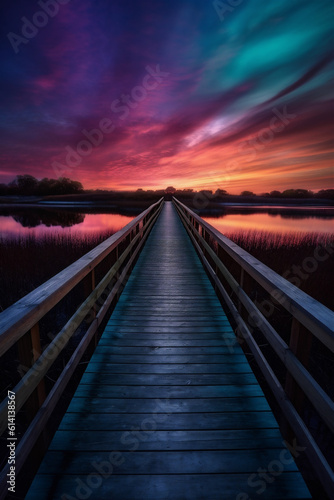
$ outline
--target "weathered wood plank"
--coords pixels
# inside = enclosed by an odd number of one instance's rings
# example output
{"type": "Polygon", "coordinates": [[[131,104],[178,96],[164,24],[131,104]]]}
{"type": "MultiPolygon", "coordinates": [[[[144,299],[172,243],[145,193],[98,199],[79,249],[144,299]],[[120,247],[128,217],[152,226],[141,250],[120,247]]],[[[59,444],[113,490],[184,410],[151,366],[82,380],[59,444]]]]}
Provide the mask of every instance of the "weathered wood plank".
{"type": "Polygon", "coordinates": [[[208,397],[212,398],[231,397],[244,397],[261,396],[264,394],[258,384],[243,386],[230,385],[220,386],[193,386],[189,385],[183,386],[150,386],[149,389],[145,386],[119,386],[97,385],[88,385],[80,384],[75,393],[75,397],[84,397],[91,396],[103,398],[114,397],[118,398],[122,397],[126,399],[141,398],[150,398],[154,399],[159,398],[163,399],[170,398],[195,398],[208,397]]]}
{"type": "Polygon", "coordinates": [[[191,355],[191,353],[178,355],[175,354],[171,355],[163,354],[163,358],[158,354],[125,354],[97,354],[92,357],[92,363],[104,363],[108,364],[119,363],[123,364],[140,363],[138,364],[146,363],[183,364],[192,363],[199,364],[203,363],[206,364],[215,363],[213,364],[222,363],[233,364],[238,358],[233,356],[239,356],[236,354],[232,355],[228,354],[205,354],[207,355],[195,354],[191,355]]]}
{"type": "Polygon", "coordinates": [[[245,396],[238,398],[209,398],[209,397],[198,399],[177,399],[167,400],[159,399],[159,402],[150,398],[142,399],[107,398],[101,399],[90,395],[87,397],[73,398],[69,406],[67,411],[73,413],[83,413],[87,412],[94,413],[105,413],[109,414],[116,413],[138,414],[154,412],[165,413],[197,413],[202,412],[207,413],[245,411],[259,411],[270,410],[267,402],[264,396],[249,398],[245,396]]]}
{"type": "MultiPolygon", "coordinates": [[[[105,337],[99,341],[99,346],[136,347],[218,347],[226,345],[223,339],[207,339],[207,338],[187,340],[175,339],[162,339],[154,337],[151,339],[134,338],[130,339],[128,337],[119,339],[111,338],[110,339],[105,337]]],[[[244,359],[243,354],[235,355],[231,354],[227,359],[231,359],[233,363],[237,358],[234,356],[240,356],[240,359],[244,359]]]]}
{"type": "Polygon", "coordinates": [[[153,363],[141,361],[140,363],[127,363],[117,362],[108,364],[110,363],[100,362],[90,363],[86,370],[87,373],[114,374],[160,374],[161,377],[167,374],[191,374],[195,375],[208,374],[253,374],[248,363],[242,363],[234,364],[230,362],[228,363],[174,363],[153,363]]]}
{"type": "Polygon", "coordinates": [[[133,341],[140,340],[148,340],[153,342],[163,340],[172,341],[195,340],[193,341],[202,340],[220,340],[224,341],[225,338],[235,338],[235,334],[228,331],[222,334],[218,332],[207,332],[192,333],[186,332],[186,333],[178,331],[177,333],[173,332],[162,333],[160,332],[158,336],[155,332],[124,332],[120,333],[116,331],[114,332],[106,332],[100,340],[99,345],[103,342],[109,343],[115,341],[115,346],[118,341],[129,341],[129,346],[133,341]]]}
{"type": "MultiPolygon", "coordinates": [[[[158,430],[196,430],[249,429],[278,428],[277,423],[271,411],[246,411],[244,412],[212,413],[206,414],[201,413],[185,414],[178,414],[160,413],[156,421],[158,430]]],[[[88,430],[94,432],[97,430],[130,430],[134,427],[141,427],[142,423],[147,421],[154,422],[153,413],[141,414],[140,416],[132,414],[91,414],[87,413],[81,414],[67,412],[64,417],[60,425],[59,429],[64,430],[88,430]]]]}
{"type": "MultiPolygon", "coordinates": [[[[119,326],[109,327],[106,333],[119,333],[119,334],[132,332],[137,333],[152,333],[156,334],[163,333],[171,333],[175,332],[176,328],[169,326],[157,326],[142,326],[138,328],[137,326],[119,326]]],[[[228,324],[224,329],[224,326],[207,326],[203,325],[201,326],[191,325],[193,326],[183,325],[185,326],[180,326],[176,329],[182,333],[215,333],[223,335],[227,332],[231,334],[231,328],[228,324]]]]}
{"type": "Polygon", "coordinates": [[[211,356],[218,356],[225,355],[222,359],[227,361],[233,354],[230,353],[228,347],[224,346],[200,346],[174,347],[166,346],[168,347],[156,346],[138,346],[134,347],[130,346],[109,346],[105,345],[96,348],[95,355],[103,355],[105,360],[111,355],[118,356],[116,355],[128,356],[135,355],[144,357],[149,355],[160,356],[166,356],[166,362],[173,357],[188,356],[186,357],[201,356],[207,357],[208,361],[210,361],[211,356]]]}
{"type": "Polygon", "coordinates": [[[108,461],[113,450],[119,450],[122,463],[113,467],[113,474],[88,492],[90,498],[177,500],[222,499],[222,491],[227,498],[236,498],[245,491],[254,497],[254,487],[248,484],[249,476],[257,472],[258,468],[278,459],[283,451],[288,459],[275,490],[265,498],[309,498],[309,494],[289,452],[284,448],[277,423],[240,347],[235,341],[235,336],[188,237],[172,206],[168,203],[154,228],[109,322],[63,419],[27,498],[38,491],[39,498],[60,498],[65,494],[76,495],[79,477],[83,482],[94,471],[92,464],[108,461]]]}
{"type": "MultiPolygon", "coordinates": [[[[181,451],[174,451],[122,452],[124,460],[122,464],[114,467],[113,474],[176,474],[181,471],[185,474],[207,474],[252,473],[261,463],[268,464],[279,457],[280,451],[276,449],[263,449],[259,448],[251,451],[239,449],[237,453],[233,450],[181,451]]],[[[44,460],[39,470],[40,474],[58,473],[66,463],[66,474],[88,474],[92,472],[92,462],[100,462],[107,461],[110,453],[104,451],[79,453],[75,452],[49,451],[44,460]]],[[[293,461],[285,464],[285,471],[295,471],[296,467],[293,461]]]]}
{"type": "Polygon", "coordinates": [[[55,451],[110,451],[110,443],[117,443],[117,449],[127,451],[136,445],[140,451],[184,450],[232,450],[245,449],[250,450],[271,448],[282,449],[282,438],[278,429],[256,429],[200,430],[172,431],[147,431],[139,435],[135,432],[124,435],[123,431],[97,431],[93,433],[89,431],[57,431],[49,449],[55,451]],[[132,436],[132,442],[129,441],[132,436]]]}
{"type": "Polygon", "coordinates": [[[82,474],[58,476],[44,475],[38,476],[25,500],[33,500],[37,498],[58,499],[64,495],[64,500],[68,497],[78,498],[78,494],[82,493],[82,485],[86,485],[86,495],[101,500],[108,500],[117,498],[129,500],[165,500],[169,499],[178,500],[207,500],[237,499],[239,494],[239,499],[256,498],[258,492],[264,493],[265,500],[305,500],[310,498],[300,474],[295,472],[286,472],[277,477],[273,483],[269,483],[255,477],[251,483],[249,474],[202,474],[198,475],[190,474],[148,475],[115,475],[97,480],[98,488],[87,488],[87,476],[82,474]]]}
{"type": "Polygon", "coordinates": [[[163,378],[160,374],[113,374],[93,372],[86,371],[82,378],[82,383],[90,384],[95,381],[101,384],[114,385],[163,385],[167,386],[182,385],[245,385],[257,383],[255,377],[252,373],[240,374],[189,374],[185,373],[177,374],[164,374],[163,378]]]}

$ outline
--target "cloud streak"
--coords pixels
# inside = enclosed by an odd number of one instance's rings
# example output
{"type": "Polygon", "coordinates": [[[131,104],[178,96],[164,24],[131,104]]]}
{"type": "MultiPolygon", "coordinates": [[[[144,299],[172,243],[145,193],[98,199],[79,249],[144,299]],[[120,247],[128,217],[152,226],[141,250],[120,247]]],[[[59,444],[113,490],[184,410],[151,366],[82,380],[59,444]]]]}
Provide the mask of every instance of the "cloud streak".
{"type": "Polygon", "coordinates": [[[2,97],[0,171],[0,182],[9,182],[16,174],[29,173],[40,178],[54,176],[52,165],[54,158],[65,158],[67,145],[75,150],[84,137],[81,130],[94,130],[104,118],[111,120],[115,128],[76,166],[63,173],[82,182],[88,188],[159,188],[171,184],[180,187],[228,189],[231,193],[249,189],[259,192],[299,187],[316,190],[330,187],[332,183],[331,154],[333,90],[328,83],[334,74],[334,61],[329,49],[332,43],[331,25],[332,3],[328,0],[321,0],[317,3],[293,0],[264,4],[259,0],[244,1],[221,22],[210,2],[201,1],[139,2],[72,0],[62,6],[45,28],[16,54],[7,39],[8,32],[19,32],[23,15],[32,20],[37,5],[18,0],[14,4],[2,5],[0,14],[4,20],[0,40],[3,69],[0,85],[2,97]],[[295,118],[269,141],[258,142],[273,119],[273,109],[283,110],[284,106],[295,118]],[[148,68],[158,65],[168,76],[142,98],[138,87],[142,86],[148,68]],[[115,111],[125,105],[129,112],[115,111]],[[252,148],[244,146],[255,140],[252,148]]]}

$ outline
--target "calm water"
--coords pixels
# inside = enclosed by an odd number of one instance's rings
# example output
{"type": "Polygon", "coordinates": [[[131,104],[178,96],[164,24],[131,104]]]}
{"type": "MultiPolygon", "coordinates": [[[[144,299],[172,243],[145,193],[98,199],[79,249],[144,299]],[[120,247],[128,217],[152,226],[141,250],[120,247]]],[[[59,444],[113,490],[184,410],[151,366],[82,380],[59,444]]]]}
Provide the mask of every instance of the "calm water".
{"type": "Polygon", "coordinates": [[[0,234],[2,240],[11,240],[19,238],[33,237],[39,241],[46,237],[54,237],[60,235],[69,237],[73,236],[77,239],[81,237],[85,239],[107,233],[112,234],[120,230],[135,217],[117,214],[86,214],[77,212],[55,211],[33,211],[29,210],[10,215],[0,215],[0,234]]]}
{"type": "Polygon", "coordinates": [[[85,213],[71,210],[31,209],[10,208],[12,214],[3,209],[0,215],[0,312],[81,257],[101,242],[128,224],[134,217],[117,214],[103,213],[105,214],[85,213]]]}
{"type": "MultiPolygon", "coordinates": [[[[285,209],[278,207],[263,208],[251,207],[229,207],[225,214],[215,217],[202,217],[221,232],[230,238],[244,236],[254,237],[257,233],[270,238],[282,238],[295,240],[309,234],[321,237],[334,234],[334,209],[309,208],[304,210],[291,208],[285,209]]],[[[126,215],[105,213],[100,214],[84,213],[76,211],[56,210],[48,209],[17,209],[12,213],[0,212],[0,233],[2,241],[30,237],[39,240],[49,236],[53,237],[59,235],[85,239],[107,233],[111,234],[118,231],[131,221],[134,217],[126,215]]]]}
{"type": "MultiPolygon", "coordinates": [[[[0,210],[0,311],[4,309],[79,258],[107,237],[121,229],[132,220],[133,216],[107,213],[97,214],[74,210],[44,208],[40,209],[9,208],[0,210]]],[[[292,245],[298,253],[302,245],[326,244],[334,242],[334,215],[327,211],[326,214],[320,209],[304,212],[289,210],[260,210],[229,207],[225,214],[218,217],[205,217],[205,220],[252,253],[258,248],[268,250],[286,246],[288,256],[293,254],[292,245]]],[[[287,255],[285,255],[283,269],[287,268],[287,255]]],[[[270,261],[270,266],[278,265],[277,258],[274,262],[270,261]]],[[[281,272],[277,266],[276,272],[281,272]]],[[[265,251],[263,257],[268,256],[265,251]]]]}
{"type": "Polygon", "coordinates": [[[258,238],[262,239],[267,238],[269,242],[274,240],[278,245],[281,243],[287,244],[290,242],[295,244],[308,238],[314,243],[321,240],[327,241],[333,237],[334,233],[334,210],[317,208],[301,210],[300,208],[296,209],[291,209],[271,208],[266,211],[261,211],[241,209],[237,214],[235,209],[225,214],[218,217],[202,217],[209,223],[229,238],[240,240],[240,238],[255,240],[258,238]]]}

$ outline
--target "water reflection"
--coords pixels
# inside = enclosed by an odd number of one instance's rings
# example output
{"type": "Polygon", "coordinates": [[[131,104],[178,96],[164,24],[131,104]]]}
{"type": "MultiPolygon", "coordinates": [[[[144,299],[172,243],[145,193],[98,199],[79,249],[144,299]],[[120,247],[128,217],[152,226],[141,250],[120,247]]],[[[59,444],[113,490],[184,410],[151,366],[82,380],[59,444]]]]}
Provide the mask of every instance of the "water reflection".
{"type": "Polygon", "coordinates": [[[49,236],[61,235],[74,236],[96,235],[108,232],[111,234],[118,231],[132,220],[134,216],[111,213],[91,213],[79,212],[75,210],[29,209],[14,209],[6,209],[0,211],[0,232],[2,240],[8,240],[18,238],[33,237],[39,239],[49,236]]]}
{"type": "Polygon", "coordinates": [[[201,216],[204,218],[221,218],[235,214],[246,216],[251,216],[257,214],[265,214],[270,217],[276,217],[298,219],[307,219],[312,218],[330,220],[334,220],[334,208],[324,207],[309,207],[305,208],[299,207],[275,207],[263,206],[259,207],[247,206],[225,206],[219,209],[210,209],[201,211],[201,216]]]}
{"type": "Polygon", "coordinates": [[[42,225],[44,225],[47,227],[55,226],[59,226],[63,228],[72,226],[83,223],[85,219],[85,214],[80,213],[58,212],[53,212],[31,211],[27,212],[26,211],[12,216],[14,220],[23,226],[23,227],[32,228],[42,225]]]}
{"type": "Polygon", "coordinates": [[[306,210],[302,213],[300,210],[295,212],[283,210],[279,212],[278,210],[265,212],[259,211],[252,213],[249,211],[241,213],[229,212],[219,217],[203,217],[206,221],[227,236],[233,239],[234,236],[247,233],[249,238],[250,233],[259,233],[271,235],[298,235],[314,234],[321,235],[334,233],[334,212],[331,216],[328,210],[324,215],[323,211],[318,209],[310,211],[306,210]]]}
{"type": "MultiPolygon", "coordinates": [[[[46,207],[40,208],[0,207],[0,230],[2,239],[32,236],[39,239],[49,235],[83,236],[108,232],[115,232],[119,230],[132,220],[134,216],[118,213],[108,213],[104,210],[93,208],[76,209],[72,208],[56,208],[46,207]]],[[[283,208],[279,207],[246,207],[230,206],[224,208],[224,212],[219,214],[215,213],[202,217],[208,222],[222,232],[230,237],[234,234],[238,234],[253,231],[258,231],[278,234],[307,233],[333,233],[334,209],[328,208],[324,209],[320,208],[302,209],[298,207],[283,208]]]]}

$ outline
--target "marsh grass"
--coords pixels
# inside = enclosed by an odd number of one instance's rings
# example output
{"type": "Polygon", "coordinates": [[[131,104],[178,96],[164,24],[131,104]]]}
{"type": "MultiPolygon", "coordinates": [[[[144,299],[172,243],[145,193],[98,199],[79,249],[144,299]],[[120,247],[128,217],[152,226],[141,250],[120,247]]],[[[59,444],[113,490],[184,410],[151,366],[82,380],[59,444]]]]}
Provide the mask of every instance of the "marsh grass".
{"type": "Polygon", "coordinates": [[[86,234],[76,233],[70,234],[62,233],[46,235],[42,237],[35,237],[31,235],[8,239],[0,236],[0,280],[1,284],[0,293],[0,311],[2,311],[74,262],[117,231],[111,230],[95,234],[86,234]]]}
{"type": "Polygon", "coordinates": [[[226,233],[225,235],[237,244],[276,272],[280,275],[285,277],[300,288],[300,289],[331,309],[334,309],[334,299],[332,291],[332,280],[334,269],[334,252],[326,260],[318,262],[315,271],[308,267],[308,260],[314,258],[315,249],[320,246],[326,248],[334,250],[334,235],[329,233],[317,233],[313,232],[307,233],[298,232],[290,233],[272,233],[265,231],[258,231],[251,230],[244,232],[236,232],[226,233]]]}
{"type": "Polygon", "coordinates": [[[252,253],[253,250],[257,249],[266,250],[276,250],[286,248],[291,249],[300,249],[304,247],[313,247],[319,245],[326,246],[332,244],[334,241],[334,235],[329,233],[305,232],[296,231],[289,233],[275,232],[271,232],[263,230],[250,230],[242,232],[238,231],[223,233],[229,238],[243,248],[252,253]]]}

